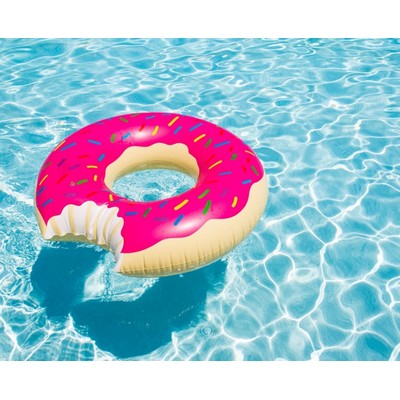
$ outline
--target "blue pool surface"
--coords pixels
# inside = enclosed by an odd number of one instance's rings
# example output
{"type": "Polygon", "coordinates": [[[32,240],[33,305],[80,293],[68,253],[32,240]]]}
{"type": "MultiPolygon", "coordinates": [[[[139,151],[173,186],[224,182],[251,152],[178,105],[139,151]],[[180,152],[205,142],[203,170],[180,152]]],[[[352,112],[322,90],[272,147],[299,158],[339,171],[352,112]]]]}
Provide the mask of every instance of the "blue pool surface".
{"type": "MultiPolygon", "coordinates": [[[[383,39],[282,39],[278,40],[190,39],[81,39],[77,40],[1,39],[0,44],[0,360],[400,360],[400,40],[383,39]],[[144,111],[176,112],[204,118],[237,134],[257,152],[269,177],[270,195],[265,213],[252,234],[227,256],[204,268],[179,276],[145,279],[122,276],[113,272],[113,255],[98,247],[74,243],[49,243],[41,238],[34,214],[33,201],[35,179],[48,153],[65,137],[89,123],[118,114],[144,111]]],[[[118,193],[147,200],[169,196],[192,187],[193,180],[178,173],[170,176],[166,171],[146,171],[121,179],[114,188],[118,193]]]]}

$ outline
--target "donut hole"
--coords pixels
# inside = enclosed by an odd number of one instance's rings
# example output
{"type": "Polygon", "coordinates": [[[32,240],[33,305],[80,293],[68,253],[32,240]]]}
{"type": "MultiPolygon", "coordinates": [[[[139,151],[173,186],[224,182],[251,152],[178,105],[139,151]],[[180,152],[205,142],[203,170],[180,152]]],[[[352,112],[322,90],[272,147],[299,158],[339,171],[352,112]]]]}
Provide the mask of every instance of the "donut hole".
{"type": "Polygon", "coordinates": [[[159,200],[175,196],[189,190],[195,186],[195,179],[189,175],[180,171],[162,168],[157,169],[149,169],[137,171],[119,178],[113,185],[113,192],[119,195],[134,201],[147,202],[159,200]]]}

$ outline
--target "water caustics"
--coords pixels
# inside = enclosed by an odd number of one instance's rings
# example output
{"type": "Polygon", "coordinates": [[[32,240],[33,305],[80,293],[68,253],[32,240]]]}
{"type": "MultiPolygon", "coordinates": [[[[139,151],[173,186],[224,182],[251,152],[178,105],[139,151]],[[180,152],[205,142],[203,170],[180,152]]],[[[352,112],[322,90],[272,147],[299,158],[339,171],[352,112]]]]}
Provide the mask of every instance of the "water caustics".
{"type": "MultiPolygon", "coordinates": [[[[0,40],[0,360],[82,360],[105,359],[170,360],[400,360],[400,157],[400,41],[387,39],[313,40],[210,39],[64,40],[0,40]],[[265,214],[251,235],[231,253],[208,267],[181,276],[145,279],[126,277],[112,272],[113,256],[93,246],[73,243],[45,243],[40,236],[33,211],[33,195],[36,176],[48,152],[72,132],[95,121],[124,113],[150,111],[173,112],[200,117],[232,131],[253,148],[262,161],[269,179],[270,196],[265,214]]],[[[187,190],[194,182],[173,174],[148,171],[117,182],[114,189],[123,195],[135,194],[139,199],[154,200],[187,190]]]]}

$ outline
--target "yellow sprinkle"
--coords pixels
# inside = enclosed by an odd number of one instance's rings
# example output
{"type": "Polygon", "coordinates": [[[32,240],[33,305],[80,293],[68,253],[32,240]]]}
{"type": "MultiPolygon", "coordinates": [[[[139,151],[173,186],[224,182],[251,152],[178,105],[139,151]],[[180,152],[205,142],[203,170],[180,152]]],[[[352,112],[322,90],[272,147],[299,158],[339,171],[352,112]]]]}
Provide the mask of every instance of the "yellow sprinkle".
{"type": "Polygon", "coordinates": [[[87,168],[93,168],[97,169],[99,167],[95,165],[88,165],[87,168]]]}
{"type": "Polygon", "coordinates": [[[247,150],[245,150],[245,152],[252,155],[253,156],[255,156],[255,154],[247,150]]]}
{"type": "Polygon", "coordinates": [[[152,136],[155,136],[157,134],[159,127],[160,126],[156,126],[153,131],[152,134],[152,136]]]}
{"type": "Polygon", "coordinates": [[[55,151],[61,146],[65,143],[66,140],[63,140],[60,144],[56,146],[56,148],[52,151],[55,151]]]}
{"type": "Polygon", "coordinates": [[[179,116],[176,117],[169,122],[168,125],[169,127],[173,125],[179,118],[179,116]]]}
{"type": "Polygon", "coordinates": [[[232,203],[232,208],[236,207],[238,199],[237,195],[236,197],[235,195],[232,203]]]}
{"type": "Polygon", "coordinates": [[[112,194],[109,194],[109,200],[112,201],[113,201],[113,197],[112,194]]]}
{"type": "Polygon", "coordinates": [[[194,139],[194,142],[196,142],[200,140],[207,135],[205,134],[203,134],[199,136],[194,139]]]}
{"type": "Polygon", "coordinates": [[[220,160],[218,161],[212,165],[208,168],[209,170],[213,168],[223,162],[221,161],[223,160],[220,160]]]}
{"type": "Polygon", "coordinates": [[[174,207],[174,209],[175,211],[180,209],[187,204],[189,200],[187,199],[185,199],[185,200],[181,202],[181,203],[174,207]]]}
{"type": "Polygon", "coordinates": [[[48,176],[49,175],[45,175],[41,181],[40,180],[39,186],[41,186],[44,181],[45,181],[48,176]]]}
{"type": "Polygon", "coordinates": [[[98,175],[94,175],[94,180],[96,183],[98,176],[98,175]]]}

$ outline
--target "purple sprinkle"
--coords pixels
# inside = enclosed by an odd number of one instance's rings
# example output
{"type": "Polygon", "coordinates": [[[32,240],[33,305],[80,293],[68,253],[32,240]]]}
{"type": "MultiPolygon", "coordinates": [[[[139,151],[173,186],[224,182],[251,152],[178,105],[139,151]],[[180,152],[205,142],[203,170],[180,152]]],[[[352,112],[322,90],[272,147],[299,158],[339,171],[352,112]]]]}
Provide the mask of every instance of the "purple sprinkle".
{"type": "Polygon", "coordinates": [[[61,160],[57,165],[59,167],[67,160],[65,158],[61,160]]]}
{"type": "Polygon", "coordinates": [[[230,144],[230,141],[223,141],[225,142],[216,143],[214,146],[214,148],[217,148],[225,145],[230,144]]]}

